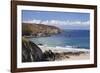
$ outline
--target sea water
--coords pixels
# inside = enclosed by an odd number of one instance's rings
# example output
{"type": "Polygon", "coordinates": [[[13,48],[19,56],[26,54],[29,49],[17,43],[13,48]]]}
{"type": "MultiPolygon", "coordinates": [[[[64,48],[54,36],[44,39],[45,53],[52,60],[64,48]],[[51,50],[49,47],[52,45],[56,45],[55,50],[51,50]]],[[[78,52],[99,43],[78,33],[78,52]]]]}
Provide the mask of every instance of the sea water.
{"type": "Polygon", "coordinates": [[[32,38],[27,38],[36,44],[39,45],[39,44],[48,46],[49,47],[58,47],[56,46],[63,47],[78,48],[90,49],[90,31],[88,30],[71,30],[65,29],[67,30],[62,30],[62,32],[60,34],[54,35],[47,37],[32,38]]]}

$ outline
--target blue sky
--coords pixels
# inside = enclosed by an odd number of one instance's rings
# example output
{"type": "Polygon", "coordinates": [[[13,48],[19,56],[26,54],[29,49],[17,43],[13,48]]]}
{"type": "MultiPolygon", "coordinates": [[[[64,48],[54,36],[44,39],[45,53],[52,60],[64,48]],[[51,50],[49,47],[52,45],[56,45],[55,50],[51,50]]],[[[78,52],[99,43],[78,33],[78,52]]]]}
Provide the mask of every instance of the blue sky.
{"type": "Polygon", "coordinates": [[[27,10],[22,10],[22,22],[29,22],[33,23],[31,22],[36,23],[44,23],[45,24],[57,26],[64,29],[89,29],[90,15],[89,13],[82,13],[68,12],[56,12],[48,11],[50,12],[46,11],[41,11],[27,10]]]}

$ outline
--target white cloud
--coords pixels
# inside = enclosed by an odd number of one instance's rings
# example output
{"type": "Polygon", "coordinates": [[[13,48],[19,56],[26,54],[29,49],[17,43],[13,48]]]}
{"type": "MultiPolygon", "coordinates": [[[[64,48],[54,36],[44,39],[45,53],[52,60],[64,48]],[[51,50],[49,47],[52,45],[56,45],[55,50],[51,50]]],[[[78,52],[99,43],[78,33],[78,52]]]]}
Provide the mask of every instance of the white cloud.
{"type": "Polygon", "coordinates": [[[90,23],[89,19],[88,21],[73,21],[67,20],[63,21],[59,20],[44,20],[46,21],[39,20],[33,19],[35,20],[25,21],[22,22],[26,23],[35,23],[40,24],[38,23],[49,25],[69,25],[74,26],[72,25],[76,26],[74,25],[79,26],[81,25],[82,27],[82,25],[85,26],[89,25],[90,23]]]}
{"type": "Polygon", "coordinates": [[[41,23],[41,20],[39,20],[33,19],[35,20],[23,21],[23,23],[37,23],[37,24],[41,23]]]}

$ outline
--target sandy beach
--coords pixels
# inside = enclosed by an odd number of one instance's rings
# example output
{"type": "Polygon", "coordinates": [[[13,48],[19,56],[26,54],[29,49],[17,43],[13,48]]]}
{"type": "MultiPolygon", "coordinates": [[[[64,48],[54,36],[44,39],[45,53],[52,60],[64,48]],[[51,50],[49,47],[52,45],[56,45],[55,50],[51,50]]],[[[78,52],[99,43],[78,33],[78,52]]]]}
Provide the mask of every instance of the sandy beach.
{"type": "Polygon", "coordinates": [[[77,48],[65,47],[66,48],[62,47],[54,47],[40,46],[39,44],[40,49],[41,47],[42,52],[44,52],[50,50],[55,54],[55,61],[68,60],[86,60],[90,58],[90,53],[88,49],[84,49],[80,48],[81,49],[77,48]]]}

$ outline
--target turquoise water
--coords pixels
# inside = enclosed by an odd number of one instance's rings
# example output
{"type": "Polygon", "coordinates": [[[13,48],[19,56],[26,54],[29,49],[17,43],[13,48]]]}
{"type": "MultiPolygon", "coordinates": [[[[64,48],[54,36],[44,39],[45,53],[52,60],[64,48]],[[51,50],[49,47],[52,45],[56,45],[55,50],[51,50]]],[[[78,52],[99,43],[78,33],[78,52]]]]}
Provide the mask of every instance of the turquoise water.
{"type": "Polygon", "coordinates": [[[89,35],[90,31],[88,30],[63,30],[62,33],[48,37],[44,37],[34,38],[27,38],[32,41],[36,44],[38,45],[39,44],[46,45],[52,47],[60,46],[61,47],[68,47],[68,46],[77,48],[81,48],[90,49],[90,45],[89,47],[90,41],[90,33],[89,35]]]}

